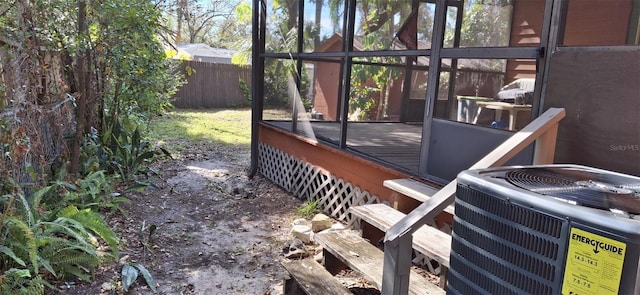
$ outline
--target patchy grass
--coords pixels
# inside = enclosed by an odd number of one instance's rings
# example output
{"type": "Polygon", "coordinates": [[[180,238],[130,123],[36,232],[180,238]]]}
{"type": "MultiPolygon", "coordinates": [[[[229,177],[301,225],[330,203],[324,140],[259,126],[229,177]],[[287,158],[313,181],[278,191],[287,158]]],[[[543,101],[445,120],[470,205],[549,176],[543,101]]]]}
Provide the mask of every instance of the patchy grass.
{"type": "Polygon", "coordinates": [[[318,208],[319,203],[320,199],[315,199],[317,200],[308,200],[303,203],[297,210],[300,215],[305,218],[310,218],[314,216],[316,214],[321,212],[318,208]]]}
{"type": "MultiPolygon", "coordinates": [[[[149,139],[154,142],[160,143],[181,141],[200,142],[214,142],[234,145],[249,146],[250,142],[251,126],[251,109],[245,108],[241,109],[221,109],[199,110],[177,110],[166,114],[153,120],[150,126],[149,139]]],[[[180,146],[176,149],[180,150],[180,146]]]]}

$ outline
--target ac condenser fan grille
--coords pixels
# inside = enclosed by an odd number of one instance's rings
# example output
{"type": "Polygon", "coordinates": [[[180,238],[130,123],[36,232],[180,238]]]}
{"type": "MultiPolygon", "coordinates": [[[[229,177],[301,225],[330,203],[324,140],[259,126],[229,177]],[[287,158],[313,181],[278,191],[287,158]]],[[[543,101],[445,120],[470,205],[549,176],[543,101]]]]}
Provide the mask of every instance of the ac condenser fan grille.
{"type": "Polygon", "coordinates": [[[565,168],[543,168],[537,167],[509,170],[504,176],[507,181],[516,186],[529,191],[549,196],[579,205],[605,210],[616,209],[635,214],[640,214],[640,183],[625,182],[626,179],[613,175],[596,173],[584,170],[565,168]]]}

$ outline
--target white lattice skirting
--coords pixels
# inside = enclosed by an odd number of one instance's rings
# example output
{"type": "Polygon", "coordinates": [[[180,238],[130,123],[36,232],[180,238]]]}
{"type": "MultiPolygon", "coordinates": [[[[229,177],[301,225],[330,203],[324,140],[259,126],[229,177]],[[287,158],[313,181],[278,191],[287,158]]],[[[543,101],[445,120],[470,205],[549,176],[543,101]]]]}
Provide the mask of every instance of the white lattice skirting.
{"type": "Polygon", "coordinates": [[[331,175],[324,174],[320,169],[310,164],[295,158],[271,146],[259,143],[259,172],[274,183],[280,186],[298,198],[312,201],[319,200],[318,205],[321,210],[336,219],[350,226],[354,226],[356,221],[348,211],[351,206],[355,206],[380,202],[379,197],[361,189],[344,180],[331,175]]]}
{"type": "MultiPolygon", "coordinates": [[[[318,205],[321,210],[352,228],[360,229],[359,220],[351,216],[348,210],[351,206],[356,206],[381,202],[379,197],[361,189],[335,176],[322,173],[320,169],[310,164],[289,155],[284,152],[266,144],[259,143],[259,172],[265,177],[300,199],[314,201],[320,199],[318,205]]],[[[441,268],[432,264],[433,260],[427,256],[414,250],[413,264],[426,266],[429,271],[435,274],[439,274],[441,268]]]]}

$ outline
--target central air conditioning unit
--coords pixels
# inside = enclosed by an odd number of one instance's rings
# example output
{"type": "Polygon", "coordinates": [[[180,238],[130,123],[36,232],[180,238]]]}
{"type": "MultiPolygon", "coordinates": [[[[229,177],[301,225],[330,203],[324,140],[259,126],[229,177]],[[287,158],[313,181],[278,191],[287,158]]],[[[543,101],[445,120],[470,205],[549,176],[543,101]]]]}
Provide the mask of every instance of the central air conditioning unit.
{"type": "Polygon", "coordinates": [[[546,165],[542,166],[508,167],[463,171],[458,175],[447,294],[554,294],[577,295],[604,294],[640,294],[640,178],[598,169],[574,165],[546,165]]]}

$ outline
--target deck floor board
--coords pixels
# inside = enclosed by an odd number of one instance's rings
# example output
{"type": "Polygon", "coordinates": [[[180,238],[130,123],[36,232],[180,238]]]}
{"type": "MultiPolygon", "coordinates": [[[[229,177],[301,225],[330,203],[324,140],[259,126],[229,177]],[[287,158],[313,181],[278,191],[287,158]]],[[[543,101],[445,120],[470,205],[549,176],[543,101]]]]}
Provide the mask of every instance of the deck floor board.
{"type": "MultiPolygon", "coordinates": [[[[347,146],[351,149],[378,159],[413,173],[418,171],[422,125],[384,122],[383,122],[348,122],[347,146]]],[[[313,121],[311,122],[298,122],[299,128],[298,134],[316,139],[337,143],[340,137],[340,122],[313,121]],[[309,130],[313,130],[313,134],[309,134],[309,130]]],[[[287,130],[291,130],[291,122],[281,121],[268,123],[287,130]]]]}

